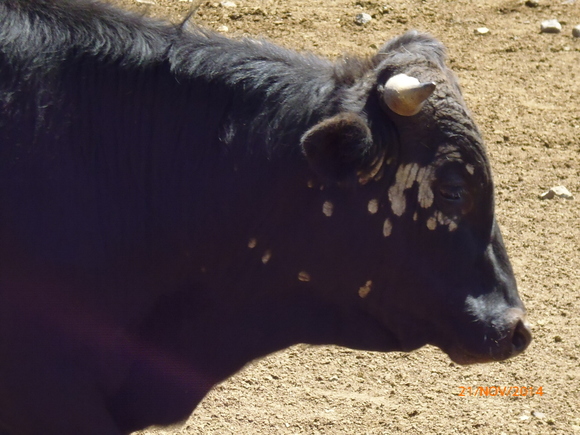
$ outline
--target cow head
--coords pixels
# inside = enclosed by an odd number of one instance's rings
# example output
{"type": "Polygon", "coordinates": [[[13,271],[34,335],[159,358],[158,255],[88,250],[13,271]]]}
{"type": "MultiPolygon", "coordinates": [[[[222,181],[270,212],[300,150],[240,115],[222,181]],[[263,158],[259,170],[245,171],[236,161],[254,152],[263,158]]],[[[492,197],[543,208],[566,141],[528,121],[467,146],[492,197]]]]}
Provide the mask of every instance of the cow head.
{"type": "MultiPolygon", "coordinates": [[[[356,277],[360,285],[349,290],[358,297],[357,308],[370,314],[390,338],[388,347],[410,350],[428,343],[440,347],[458,364],[501,360],[523,352],[532,338],[525,322],[525,310],[519,298],[513,273],[494,214],[493,184],[488,161],[480,133],[466,109],[455,77],[444,64],[444,48],[431,37],[411,32],[385,45],[374,58],[372,72],[362,76],[345,94],[340,112],[312,127],[302,138],[303,150],[313,169],[327,187],[327,194],[336,209],[340,207],[351,208],[336,228],[343,232],[356,234],[365,250],[349,260],[367,273],[356,277]]],[[[336,214],[330,218],[340,221],[341,217],[336,214]]],[[[370,348],[381,347],[373,343],[370,348]]]]}

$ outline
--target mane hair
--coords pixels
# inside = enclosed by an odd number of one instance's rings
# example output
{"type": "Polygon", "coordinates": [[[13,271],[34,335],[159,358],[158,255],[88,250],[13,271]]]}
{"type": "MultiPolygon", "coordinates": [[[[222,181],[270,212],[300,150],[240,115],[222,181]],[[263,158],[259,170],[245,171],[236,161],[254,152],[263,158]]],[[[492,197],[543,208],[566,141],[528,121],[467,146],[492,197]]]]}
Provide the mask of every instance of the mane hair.
{"type": "MultiPolygon", "coordinates": [[[[235,40],[196,26],[174,25],[153,20],[91,0],[62,0],[57,2],[49,0],[5,0],[0,5],[0,73],[2,79],[0,101],[4,106],[20,94],[26,93],[28,100],[35,99],[39,123],[44,117],[43,112],[54,104],[59,80],[64,76],[75,78],[75,74],[64,71],[85,64],[96,70],[85,68],[83,74],[98,74],[100,68],[117,69],[135,76],[123,84],[141,92],[155,92],[155,88],[143,89],[143,80],[150,86],[156,84],[143,78],[155,74],[169,86],[179,87],[192,98],[196,97],[194,89],[214,89],[214,95],[227,99],[220,107],[223,112],[213,114],[221,120],[219,137],[226,148],[241,143],[264,143],[271,154],[281,146],[297,142],[301,134],[312,124],[336,111],[338,106],[339,89],[352,85],[371,64],[354,58],[334,62],[308,53],[298,53],[262,40],[247,39],[235,40]]],[[[176,107],[175,114],[187,123],[187,107],[176,107]]]]}

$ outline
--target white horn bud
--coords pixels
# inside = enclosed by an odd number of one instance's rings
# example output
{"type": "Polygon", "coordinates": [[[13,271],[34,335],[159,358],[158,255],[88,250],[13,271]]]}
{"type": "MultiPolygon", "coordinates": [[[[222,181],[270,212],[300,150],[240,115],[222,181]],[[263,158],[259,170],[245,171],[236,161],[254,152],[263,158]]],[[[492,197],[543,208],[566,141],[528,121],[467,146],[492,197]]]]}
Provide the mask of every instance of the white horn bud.
{"type": "Polygon", "coordinates": [[[435,90],[436,84],[432,82],[420,83],[418,79],[403,74],[399,74],[390,78],[386,83],[384,87],[383,96],[385,102],[392,111],[402,116],[412,116],[418,113],[421,109],[424,103],[435,90]]]}

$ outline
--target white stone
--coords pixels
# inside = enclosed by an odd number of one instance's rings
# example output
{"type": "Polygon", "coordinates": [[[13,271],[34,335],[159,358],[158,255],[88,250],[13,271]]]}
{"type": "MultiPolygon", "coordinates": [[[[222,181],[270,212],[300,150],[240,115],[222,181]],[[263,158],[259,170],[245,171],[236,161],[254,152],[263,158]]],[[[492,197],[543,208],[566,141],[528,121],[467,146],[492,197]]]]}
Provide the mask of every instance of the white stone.
{"type": "Polygon", "coordinates": [[[354,20],[356,24],[362,25],[366,24],[372,20],[372,18],[369,14],[365,13],[360,13],[356,15],[354,20]]]}
{"type": "Polygon", "coordinates": [[[546,20],[541,23],[541,32],[544,33],[560,33],[562,29],[562,27],[560,23],[555,19],[551,19],[553,20],[546,20]]]}
{"type": "Polygon", "coordinates": [[[480,27],[480,28],[475,29],[475,33],[479,35],[486,35],[490,33],[490,30],[488,28],[484,27],[480,27]]]}
{"type": "Polygon", "coordinates": [[[237,4],[231,1],[222,1],[220,4],[221,6],[225,8],[229,8],[232,9],[237,7],[237,4]]]}
{"type": "Polygon", "coordinates": [[[546,192],[540,195],[540,199],[552,199],[557,196],[558,197],[566,199],[573,199],[574,197],[566,187],[561,185],[559,186],[555,186],[546,192]]]}

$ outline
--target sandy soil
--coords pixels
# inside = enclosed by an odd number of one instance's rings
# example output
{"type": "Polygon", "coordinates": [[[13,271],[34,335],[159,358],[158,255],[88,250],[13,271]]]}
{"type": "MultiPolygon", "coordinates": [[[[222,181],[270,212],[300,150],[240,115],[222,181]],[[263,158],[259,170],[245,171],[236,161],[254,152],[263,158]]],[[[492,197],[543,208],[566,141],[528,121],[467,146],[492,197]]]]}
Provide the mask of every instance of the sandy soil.
{"type": "MultiPolygon", "coordinates": [[[[500,0],[336,0],[235,0],[236,8],[222,7],[218,1],[201,2],[194,15],[195,22],[233,36],[262,36],[293,49],[310,51],[333,58],[345,52],[368,55],[388,39],[412,28],[427,31],[441,39],[449,48],[450,64],[459,75],[469,105],[485,135],[495,174],[498,215],[532,325],[535,340],[524,355],[502,363],[464,367],[456,366],[438,349],[426,348],[411,354],[359,352],[337,347],[296,346],[250,364],[235,377],[215,387],[181,428],[145,430],[138,434],[327,434],[439,433],[444,434],[580,434],[580,89],[580,38],[572,38],[572,27],[580,23],[580,1],[539,0],[539,7],[525,6],[524,1],[500,0]],[[542,395],[511,396],[480,397],[478,388],[491,386],[541,388],[542,395]],[[540,200],[537,196],[553,185],[565,185],[577,199],[540,200]],[[540,21],[557,17],[564,26],[561,34],[540,34],[540,21]],[[373,16],[372,22],[362,26],[354,24],[354,17],[363,11],[373,16]],[[480,27],[491,29],[485,36],[474,33],[480,27]]],[[[180,21],[194,4],[175,0],[152,0],[152,5],[130,0],[110,0],[145,13],[180,21]]]]}

